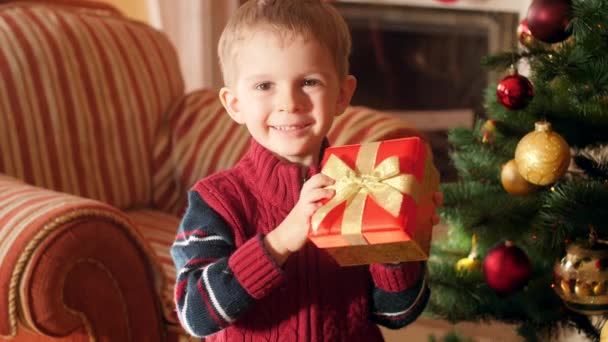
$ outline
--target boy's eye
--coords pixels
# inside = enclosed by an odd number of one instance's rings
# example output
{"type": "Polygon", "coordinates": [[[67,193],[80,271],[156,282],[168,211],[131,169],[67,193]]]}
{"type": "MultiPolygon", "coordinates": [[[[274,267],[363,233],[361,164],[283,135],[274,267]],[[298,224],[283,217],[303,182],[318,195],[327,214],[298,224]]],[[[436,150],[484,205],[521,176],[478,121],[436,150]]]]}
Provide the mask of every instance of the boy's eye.
{"type": "Polygon", "coordinates": [[[315,86],[319,84],[320,83],[319,80],[313,79],[305,79],[303,83],[303,86],[315,86]]]}
{"type": "Polygon", "coordinates": [[[269,90],[271,88],[271,84],[269,82],[265,82],[263,83],[257,84],[255,87],[255,89],[260,90],[269,90]]]}

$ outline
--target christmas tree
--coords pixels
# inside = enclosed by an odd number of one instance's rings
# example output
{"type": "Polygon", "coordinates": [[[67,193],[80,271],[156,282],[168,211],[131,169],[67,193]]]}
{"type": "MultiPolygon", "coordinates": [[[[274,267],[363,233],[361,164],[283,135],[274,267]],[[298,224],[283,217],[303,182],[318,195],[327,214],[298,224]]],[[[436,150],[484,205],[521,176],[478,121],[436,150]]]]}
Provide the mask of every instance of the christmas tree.
{"type": "Polygon", "coordinates": [[[485,95],[486,118],[480,119],[473,129],[454,129],[449,134],[452,161],[459,174],[459,182],[443,184],[444,207],[440,209],[442,220],[449,225],[448,237],[434,242],[429,263],[432,297],[427,309],[431,314],[452,321],[498,320],[519,325],[518,332],[531,342],[558,332],[562,328],[577,328],[592,340],[599,340],[601,320],[591,319],[608,312],[608,149],[608,0],[534,0],[518,29],[521,46],[514,50],[487,57],[483,62],[491,69],[508,71],[508,75],[497,84],[489,85],[485,95]],[[517,73],[516,67],[529,66],[526,76],[517,73]]]}

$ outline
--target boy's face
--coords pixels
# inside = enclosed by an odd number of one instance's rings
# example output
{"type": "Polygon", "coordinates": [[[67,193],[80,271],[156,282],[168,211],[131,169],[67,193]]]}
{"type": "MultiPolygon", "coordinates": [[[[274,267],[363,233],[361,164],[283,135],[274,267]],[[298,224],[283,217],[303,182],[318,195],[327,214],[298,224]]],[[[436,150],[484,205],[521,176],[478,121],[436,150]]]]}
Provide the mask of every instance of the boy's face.
{"type": "Polygon", "coordinates": [[[273,33],[261,29],[242,42],[238,49],[239,55],[234,65],[236,76],[230,89],[224,87],[220,93],[222,102],[233,119],[240,124],[245,124],[254,139],[273,153],[291,162],[310,165],[318,161],[321,144],[332,124],[334,116],[341,114],[349,103],[356,85],[355,77],[349,76],[344,80],[339,80],[337,74],[332,55],[325,46],[313,39],[306,40],[299,36],[287,37],[283,42],[273,33]]]}

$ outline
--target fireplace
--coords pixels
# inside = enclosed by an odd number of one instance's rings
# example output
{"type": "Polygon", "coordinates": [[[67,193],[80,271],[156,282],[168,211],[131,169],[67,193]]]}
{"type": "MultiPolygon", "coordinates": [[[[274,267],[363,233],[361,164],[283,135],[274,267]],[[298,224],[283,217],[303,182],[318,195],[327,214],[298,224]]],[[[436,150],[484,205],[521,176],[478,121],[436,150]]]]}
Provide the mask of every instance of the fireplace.
{"type": "Polygon", "coordinates": [[[516,29],[518,22],[518,13],[490,11],[460,10],[443,7],[429,8],[414,6],[337,1],[335,5],[347,21],[353,37],[353,52],[351,58],[351,72],[359,79],[358,88],[352,101],[352,105],[364,105],[388,111],[401,116],[421,129],[430,139],[437,165],[442,175],[442,181],[452,181],[456,179],[456,172],[450,164],[448,155],[447,130],[459,126],[471,127],[475,119],[484,116],[483,105],[483,92],[487,85],[501,76],[487,71],[480,66],[480,59],[487,54],[513,49],[516,43],[516,29]]]}

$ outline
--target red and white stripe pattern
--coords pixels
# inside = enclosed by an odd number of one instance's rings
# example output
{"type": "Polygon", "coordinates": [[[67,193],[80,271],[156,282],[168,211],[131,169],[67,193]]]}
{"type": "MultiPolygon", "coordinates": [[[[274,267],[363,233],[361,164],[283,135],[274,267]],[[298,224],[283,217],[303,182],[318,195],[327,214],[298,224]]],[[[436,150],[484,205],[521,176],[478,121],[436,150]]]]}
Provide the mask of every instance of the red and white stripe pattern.
{"type": "MultiPolygon", "coordinates": [[[[197,230],[189,231],[180,235],[176,235],[180,221],[178,217],[158,211],[144,209],[146,210],[136,210],[127,212],[127,215],[150,246],[157,256],[157,261],[160,263],[164,278],[162,282],[162,288],[160,292],[162,307],[165,318],[168,322],[175,324],[179,323],[174,301],[175,291],[179,291],[185,287],[185,283],[176,285],[176,280],[180,273],[186,272],[194,268],[202,269],[207,265],[218,260],[215,258],[205,258],[192,260],[181,270],[176,274],[175,266],[169,253],[169,249],[172,244],[177,244],[200,243],[217,240],[222,240],[222,238],[215,235],[207,236],[206,232],[202,230],[197,230]]],[[[208,304],[212,306],[213,300],[213,295],[208,297],[208,304]]]]}
{"type": "MultiPolygon", "coordinates": [[[[185,194],[196,181],[217,171],[233,167],[247,150],[250,136],[245,127],[237,124],[230,118],[223,107],[215,90],[204,89],[186,95],[169,115],[169,127],[163,127],[159,142],[155,148],[154,199],[156,206],[163,210],[177,214],[181,214],[185,208],[186,202],[185,194]]],[[[364,107],[349,107],[344,113],[336,118],[328,136],[331,145],[344,145],[417,135],[417,131],[407,122],[394,116],[364,107]]]]}
{"type": "Polygon", "coordinates": [[[152,149],[163,114],[183,95],[183,84],[175,51],[164,35],[148,26],[122,17],[101,14],[92,10],[25,2],[17,2],[0,6],[0,122],[0,173],[11,175],[35,185],[105,202],[120,208],[126,208],[150,203],[152,188],[152,149]]]}
{"type": "Polygon", "coordinates": [[[176,270],[172,259],[169,253],[169,249],[174,240],[180,221],[178,217],[158,211],[152,210],[136,210],[127,212],[128,216],[154,252],[161,267],[163,274],[162,287],[159,291],[161,298],[162,307],[165,318],[168,322],[178,324],[175,308],[173,293],[176,280],[176,270]]]}
{"type": "MultiPolygon", "coordinates": [[[[27,276],[28,264],[31,256],[36,253],[37,246],[43,242],[45,238],[64,225],[83,217],[100,217],[104,219],[110,219],[120,225],[137,241],[143,241],[142,237],[131,225],[127,218],[118,210],[106,204],[96,201],[36,187],[24,183],[17,179],[0,174],[0,336],[11,336],[16,333],[17,323],[17,302],[25,303],[21,313],[23,318],[30,326],[34,326],[27,308],[27,298],[19,298],[19,294],[28,292],[18,287],[31,285],[20,281],[27,276]]],[[[153,253],[143,242],[141,246],[150,259],[152,269],[158,270],[153,253]]]]}
{"type": "Polygon", "coordinates": [[[186,193],[193,184],[202,177],[232,166],[238,161],[248,147],[249,135],[245,127],[234,123],[225,111],[218,97],[217,91],[204,89],[186,95],[168,116],[168,125],[164,127],[154,151],[154,160],[155,170],[153,179],[154,199],[157,206],[164,210],[178,214],[185,208],[186,198],[186,193]]]}
{"type": "Polygon", "coordinates": [[[393,115],[363,106],[352,106],[347,108],[345,112],[335,118],[332,128],[328,134],[328,138],[332,146],[337,146],[354,144],[391,139],[401,138],[420,134],[410,123],[393,115]]]}

